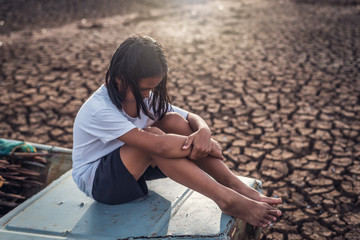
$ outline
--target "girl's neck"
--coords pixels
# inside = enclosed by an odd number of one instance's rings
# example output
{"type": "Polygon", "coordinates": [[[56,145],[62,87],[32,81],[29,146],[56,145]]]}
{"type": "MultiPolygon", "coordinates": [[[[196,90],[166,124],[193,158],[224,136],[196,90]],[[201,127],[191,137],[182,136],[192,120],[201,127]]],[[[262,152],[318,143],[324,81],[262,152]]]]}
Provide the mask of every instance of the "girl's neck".
{"type": "Polygon", "coordinates": [[[137,118],[138,116],[136,105],[136,101],[130,101],[132,102],[126,101],[123,103],[123,107],[122,107],[124,112],[128,115],[133,118],[137,118]]]}
{"type": "Polygon", "coordinates": [[[125,99],[124,103],[125,101],[125,105],[127,103],[136,103],[136,100],[134,99],[125,99]]]}

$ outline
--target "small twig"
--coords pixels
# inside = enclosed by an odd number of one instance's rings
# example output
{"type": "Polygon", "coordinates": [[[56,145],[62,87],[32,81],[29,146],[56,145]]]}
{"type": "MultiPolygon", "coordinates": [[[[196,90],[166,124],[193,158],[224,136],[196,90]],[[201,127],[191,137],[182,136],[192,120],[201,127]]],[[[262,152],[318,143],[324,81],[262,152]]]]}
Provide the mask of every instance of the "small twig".
{"type": "Polygon", "coordinates": [[[13,202],[9,202],[0,200],[0,205],[2,206],[11,207],[15,207],[19,205],[18,203],[13,202]]]}
{"type": "Polygon", "coordinates": [[[20,152],[15,152],[11,154],[11,156],[18,157],[32,157],[41,156],[45,156],[49,155],[48,152],[38,152],[34,153],[20,152]]]}
{"type": "Polygon", "coordinates": [[[25,199],[25,197],[20,195],[16,194],[7,193],[0,191],[0,197],[16,198],[17,199],[25,199]]]}

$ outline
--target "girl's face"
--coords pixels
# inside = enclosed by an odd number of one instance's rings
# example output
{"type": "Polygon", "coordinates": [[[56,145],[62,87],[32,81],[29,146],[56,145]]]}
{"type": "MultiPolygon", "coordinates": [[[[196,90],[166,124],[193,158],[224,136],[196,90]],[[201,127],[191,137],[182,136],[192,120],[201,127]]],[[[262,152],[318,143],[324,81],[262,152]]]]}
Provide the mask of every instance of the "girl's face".
{"type": "MultiPolygon", "coordinates": [[[[156,87],[161,81],[163,79],[164,75],[160,75],[162,76],[159,76],[147,78],[140,79],[139,84],[139,89],[141,93],[143,99],[148,98],[149,96],[150,91],[156,87]]],[[[135,98],[130,90],[127,91],[126,100],[129,101],[135,101],[135,98]]]]}

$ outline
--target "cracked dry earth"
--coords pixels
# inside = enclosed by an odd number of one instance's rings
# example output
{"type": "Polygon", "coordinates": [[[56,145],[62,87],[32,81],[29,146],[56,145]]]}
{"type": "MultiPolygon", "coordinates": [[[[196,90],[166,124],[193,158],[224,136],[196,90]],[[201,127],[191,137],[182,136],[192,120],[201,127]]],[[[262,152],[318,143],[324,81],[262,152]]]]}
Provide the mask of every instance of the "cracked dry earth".
{"type": "Polygon", "coordinates": [[[285,214],[272,226],[263,230],[262,239],[360,239],[360,94],[360,6],[358,1],[272,1],[268,0],[234,1],[219,1],[184,2],[178,1],[155,3],[148,1],[137,1],[133,12],[105,18],[84,19],[60,27],[26,30],[0,35],[0,137],[72,148],[72,125],[76,112],[89,95],[101,85],[112,53],[127,36],[137,33],[151,35],[162,43],[166,49],[171,67],[169,88],[172,95],[174,104],[201,115],[213,129],[213,137],[222,144],[227,165],[238,174],[263,180],[265,194],[281,197],[285,203],[280,206],[285,214]]]}

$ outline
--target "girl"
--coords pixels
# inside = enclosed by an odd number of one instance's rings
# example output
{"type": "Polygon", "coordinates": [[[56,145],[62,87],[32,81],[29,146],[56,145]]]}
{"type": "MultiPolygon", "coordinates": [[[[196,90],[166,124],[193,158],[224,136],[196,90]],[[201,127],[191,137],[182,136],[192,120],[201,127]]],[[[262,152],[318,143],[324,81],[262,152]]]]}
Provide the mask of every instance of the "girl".
{"type": "Polygon", "coordinates": [[[168,176],[175,181],[213,199],[224,213],[240,218],[253,225],[265,227],[281,215],[281,211],[272,206],[281,203],[281,199],[270,198],[263,195],[241,182],[227,167],[224,163],[220,145],[211,138],[211,132],[205,121],[197,115],[171,105],[166,87],[168,70],[167,61],[161,45],[150,37],[140,36],[135,36],[127,39],[121,44],[113,56],[108,70],[106,74],[106,81],[83,105],[77,115],[74,123],[73,140],[73,178],[79,188],[89,196],[100,202],[107,204],[118,204],[130,201],[146,195],[148,191],[145,179],[150,179],[168,176]]]}

